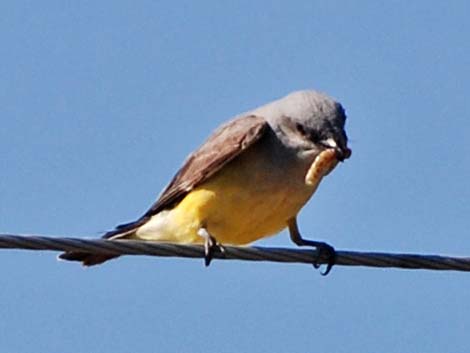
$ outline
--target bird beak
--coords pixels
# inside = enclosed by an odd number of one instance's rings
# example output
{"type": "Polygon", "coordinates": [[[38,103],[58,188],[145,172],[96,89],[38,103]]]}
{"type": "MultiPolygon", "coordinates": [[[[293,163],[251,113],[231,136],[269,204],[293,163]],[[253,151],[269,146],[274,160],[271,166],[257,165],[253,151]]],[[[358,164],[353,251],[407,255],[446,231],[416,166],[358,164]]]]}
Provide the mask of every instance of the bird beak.
{"type": "Polygon", "coordinates": [[[350,149],[346,146],[339,146],[333,138],[329,138],[327,139],[322,141],[321,144],[327,148],[332,148],[335,150],[337,159],[342,162],[350,157],[352,153],[351,149],[350,149]]]}

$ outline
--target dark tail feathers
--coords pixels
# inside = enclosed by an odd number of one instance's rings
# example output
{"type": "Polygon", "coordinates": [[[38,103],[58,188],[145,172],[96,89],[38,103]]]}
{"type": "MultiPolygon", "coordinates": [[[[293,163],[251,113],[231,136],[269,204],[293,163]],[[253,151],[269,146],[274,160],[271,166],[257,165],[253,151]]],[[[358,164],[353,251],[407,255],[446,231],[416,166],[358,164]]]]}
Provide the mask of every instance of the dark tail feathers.
{"type": "Polygon", "coordinates": [[[85,252],[75,251],[71,251],[69,252],[65,252],[59,255],[59,259],[70,261],[76,261],[81,262],[85,266],[91,266],[100,264],[111,259],[119,257],[119,255],[105,255],[93,254],[85,252]]]}
{"type": "MultiPolygon", "coordinates": [[[[100,264],[111,259],[119,257],[119,255],[102,255],[79,251],[71,251],[69,252],[65,252],[59,255],[59,259],[81,262],[85,266],[91,266],[100,264]]],[[[102,238],[105,239],[115,239],[124,238],[131,235],[143,224],[148,220],[149,216],[144,216],[136,221],[121,225],[117,226],[115,230],[110,231],[104,234],[102,238]]]]}

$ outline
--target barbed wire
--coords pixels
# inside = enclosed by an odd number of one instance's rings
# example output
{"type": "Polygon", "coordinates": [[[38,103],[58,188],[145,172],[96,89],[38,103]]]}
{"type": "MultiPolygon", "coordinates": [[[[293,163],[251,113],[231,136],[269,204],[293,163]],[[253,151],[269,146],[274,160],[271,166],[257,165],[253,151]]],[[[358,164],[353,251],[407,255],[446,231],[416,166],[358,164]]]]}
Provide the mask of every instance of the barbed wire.
{"type": "MultiPolygon", "coordinates": [[[[0,248],[11,249],[70,251],[83,251],[95,254],[120,255],[144,255],[166,257],[204,258],[204,247],[200,245],[187,245],[127,240],[88,239],[64,237],[51,237],[31,235],[21,235],[0,234],[0,248]]],[[[388,268],[470,271],[470,258],[428,255],[370,252],[344,251],[336,250],[336,265],[351,266],[360,266],[388,268]]],[[[291,263],[302,263],[311,264],[317,259],[317,252],[313,249],[296,249],[272,247],[261,247],[257,246],[249,247],[224,246],[224,252],[217,252],[212,256],[216,259],[231,260],[264,261],[291,263]]],[[[317,263],[325,264],[327,259],[321,257],[317,263]]]]}

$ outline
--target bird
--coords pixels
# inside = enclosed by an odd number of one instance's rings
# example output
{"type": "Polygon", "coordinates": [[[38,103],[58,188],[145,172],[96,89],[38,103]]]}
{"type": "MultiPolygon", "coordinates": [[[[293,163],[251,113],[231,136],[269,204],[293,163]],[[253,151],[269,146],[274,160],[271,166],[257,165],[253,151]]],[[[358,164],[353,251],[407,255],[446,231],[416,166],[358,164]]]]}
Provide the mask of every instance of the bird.
{"type": "MultiPolygon", "coordinates": [[[[103,239],[125,239],[182,244],[204,244],[206,267],[210,264],[214,252],[224,250],[223,245],[246,245],[262,238],[274,235],[287,228],[291,239],[297,246],[311,246],[317,248],[317,257],[313,263],[316,268],[321,257],[327,258],[327,267],[323,274],[329,273],[335,262],[335,249],[326,242],[309,240],[302,237],[297,221],[298,213],[315,192],[321,180],[337,166],[351,156],[345,127],[346,115],[343,106],[337,101],[324,93],[313,90],[303,90],[291,93],[286,96],[245,113],[238,115],[216,129],[200,147],[191,153],[153,205],[138,220],[120,225],[103,235],[103,239]]],[[[84,266],[96,265],[119,256],[114,254],[95,254],[82,251],[68,251],[59,255],[59,259],[82,262],[84,266]]]]}

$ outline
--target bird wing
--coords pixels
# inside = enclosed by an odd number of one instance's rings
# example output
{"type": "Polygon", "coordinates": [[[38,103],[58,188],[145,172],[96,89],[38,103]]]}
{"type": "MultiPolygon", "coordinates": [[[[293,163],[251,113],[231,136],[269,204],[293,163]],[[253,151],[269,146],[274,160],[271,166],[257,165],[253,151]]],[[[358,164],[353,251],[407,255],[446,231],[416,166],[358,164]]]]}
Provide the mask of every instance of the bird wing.
{"type": "Polygon", "coordinates": [[[202,183],[221,170],[224,166],[262,138],[269,129],[269,125],[263,117],[252,115],[237,118],[224,124],[213,133],[206,141],[203,145],[190,155],[157,200],[143,216],[137,221],[117,226],[116,229],[105,234],[103,238],[118,238],[132,233],[139,227],[144,224],[154,215],[165,209],[171,208],[185,197],[189,192],[202,183]]]}

